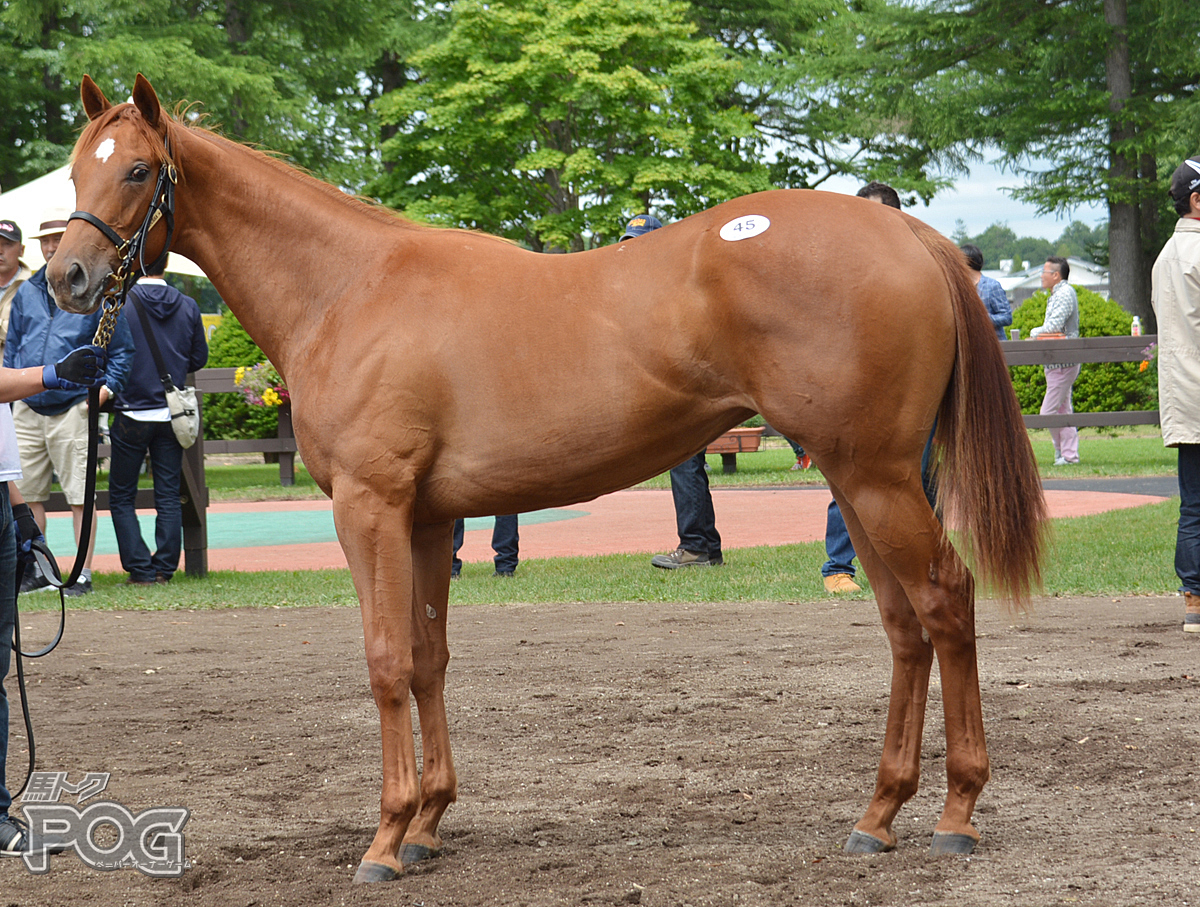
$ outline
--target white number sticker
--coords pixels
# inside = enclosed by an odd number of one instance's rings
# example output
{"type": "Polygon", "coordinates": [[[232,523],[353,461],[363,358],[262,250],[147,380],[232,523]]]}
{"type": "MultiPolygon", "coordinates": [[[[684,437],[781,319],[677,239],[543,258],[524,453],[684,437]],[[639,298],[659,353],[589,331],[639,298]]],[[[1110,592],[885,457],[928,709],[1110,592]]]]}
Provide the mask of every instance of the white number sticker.
{"type": "Polygon", "coordinates": [[[770,226],[770,221],[767,217],[760,215],[747,215],[738,218],[724,225],[721,229],[719,234],[722,239],[731,242],[743,240],[764,233],[770,226]]]}

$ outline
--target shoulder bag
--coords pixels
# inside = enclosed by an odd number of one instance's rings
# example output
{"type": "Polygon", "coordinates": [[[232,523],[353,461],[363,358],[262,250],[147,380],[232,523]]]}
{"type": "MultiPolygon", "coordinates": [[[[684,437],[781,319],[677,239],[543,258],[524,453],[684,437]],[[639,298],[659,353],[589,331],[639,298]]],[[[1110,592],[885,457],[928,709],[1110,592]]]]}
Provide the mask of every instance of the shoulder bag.
{"type": "Polygon", "coordinates": [[[199,414],[196,399],[196,389],[192,387],[175,388],[170,372],[165,368],[157,342],[145,312],[135,294],[130,294],[129,298],[138,314],[146,340],[149,346],[157,369],[159,373],[171,418],[171,424],[177,440],[183,448],[190,448],[195,442],[199,432],[199,414]]]}

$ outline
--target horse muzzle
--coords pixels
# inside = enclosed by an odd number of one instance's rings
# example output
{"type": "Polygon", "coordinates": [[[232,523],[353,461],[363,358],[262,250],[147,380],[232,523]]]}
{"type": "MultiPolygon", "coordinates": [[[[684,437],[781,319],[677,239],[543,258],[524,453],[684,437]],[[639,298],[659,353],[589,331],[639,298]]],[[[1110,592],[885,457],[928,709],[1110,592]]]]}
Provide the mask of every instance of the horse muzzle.
{"type": "Polygon", "coordinates": [[[103,259],[90,263],[74,255],[67,254],[60,248],[47,267],[46,277],[51,294],[60,309],[74,314],[90,314],[98,308],[113,275],[111,265],[103,259]]]}

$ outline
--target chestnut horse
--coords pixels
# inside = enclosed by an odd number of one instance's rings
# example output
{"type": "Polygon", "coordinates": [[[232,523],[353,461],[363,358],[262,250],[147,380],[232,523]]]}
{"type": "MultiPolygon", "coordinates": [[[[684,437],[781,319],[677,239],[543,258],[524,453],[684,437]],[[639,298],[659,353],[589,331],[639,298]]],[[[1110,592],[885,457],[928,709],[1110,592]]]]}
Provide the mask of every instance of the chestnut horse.
{"type": "Polygon", "coordinates": [[[773,191],[736,199],[637,239],[574,255],[539,255],[481,233],[421,226],[352,198],[270,157],[172,118],[140,74],[130,103],[113,106],[86,76],[81,97],[89,120],[71,159],[78,208],[47,271],[58,305],[69,312],[94,312],[120,272],[113,241],[143,231],[145,262],[171,247],[198,263],[289,385],[297,445],[315,482],[328,494],[361,607],[370,684],[381,718],[383,760],[380,823],[355,879],[388,880],[439,849],[438,822],[457,794],[443,696],[448,653],[446,626],[453,519],[568,505],[628,486],[671,468],[756,412],[803,445],[828,479],[875,594],[893,656],[890,710],[874,796],[846,843],[849,851],[879,851],[894,848],[893,818],[917,789],[927,689],[934,655],[938,656],[944,702],[948,791],[932,842],[936,852],[971,852],[978,839],[971,813],[989,774],[978,682],[973,579],[921,491],[922,449],[935,423],[942,500],[970,543],[977,571],[1003,596],[1022,601],[1039,581],[1044,497],[1000,347],[957,249],[932,229],[897,210],[852,197],[811,191],[773,191]],[[156,194],[155,176],[176,173],[171,229],[146,217],[170,193],[156,194]],[[417,703],[424,761],[417,767],[409,695],[417,703]]]}

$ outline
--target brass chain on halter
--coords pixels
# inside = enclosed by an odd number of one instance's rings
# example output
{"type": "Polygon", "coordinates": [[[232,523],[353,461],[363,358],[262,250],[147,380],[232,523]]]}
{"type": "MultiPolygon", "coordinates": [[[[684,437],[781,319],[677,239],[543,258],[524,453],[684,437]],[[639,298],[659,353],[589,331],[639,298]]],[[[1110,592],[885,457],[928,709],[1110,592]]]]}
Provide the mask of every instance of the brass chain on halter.
{"type": "MultiPolygon", "coordinates": [[[[92,344],[107,348],[115,330],[119,313],[125,302],[128,291],[139,276],[135,271],[134,256],[128,248],[132,244],[131,240],[123,244],[125,248],[118,248],[118,253],[124,255],[121,264],[113,275],[113,285],[105,292],[101,304],[102,312],[92,344]]],[[[162,216],[161,210],[156,207],[152,210],[148,224],[141,235],[148,233],[162,216]]]]}
{"type": "Polygon", "coordinates": [[[105,291],[101,304],[102,312],[93,340],[93,344],[107,349],[116,328],[117,319],[129,291],[139,277],[147,272],[143,259],[144,245],[151,230],[166,215],[168,235],[163,250],[155,265],[165,265],[174,229],[174,190],[178,180],[178,171],[170,158],[169,144],[167,148],[168,157],[161,166],[152,202],[141,227],[132,238],[122,241],[112,228],[87,212],[78,211],[71,214],[71,219],[83,219],[99,229],[113,242],[121,262],[112,276],[112,285],[105,291]]]}

